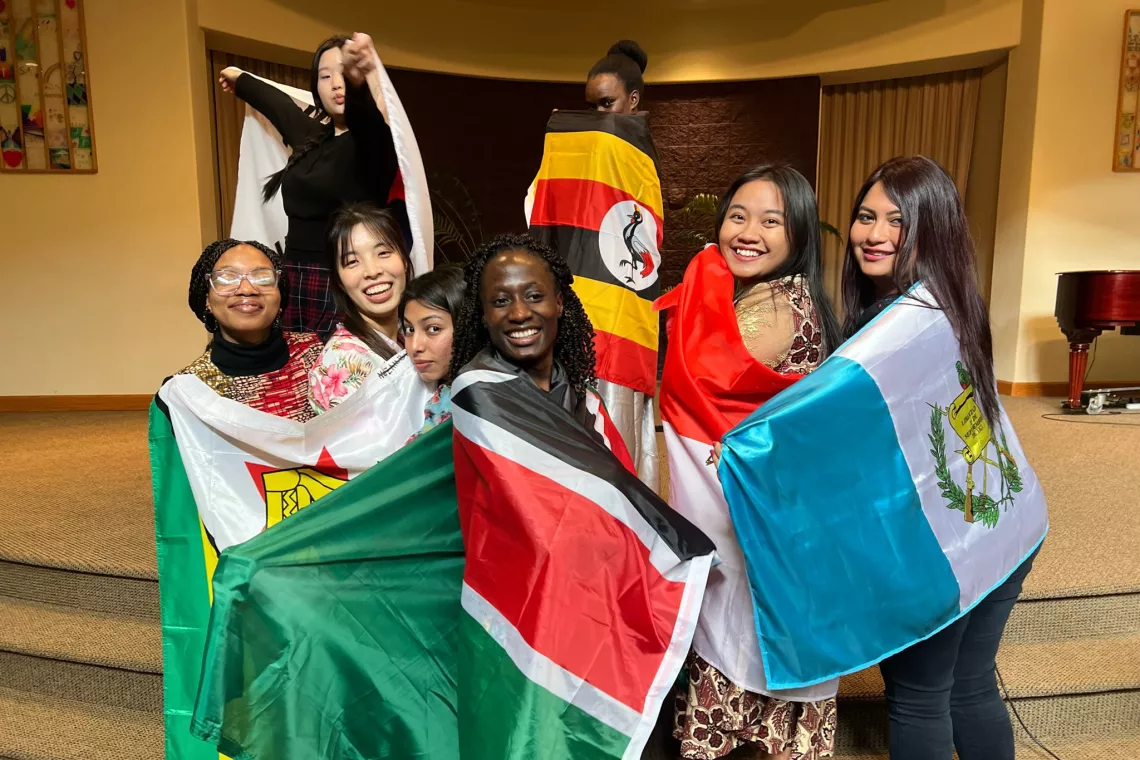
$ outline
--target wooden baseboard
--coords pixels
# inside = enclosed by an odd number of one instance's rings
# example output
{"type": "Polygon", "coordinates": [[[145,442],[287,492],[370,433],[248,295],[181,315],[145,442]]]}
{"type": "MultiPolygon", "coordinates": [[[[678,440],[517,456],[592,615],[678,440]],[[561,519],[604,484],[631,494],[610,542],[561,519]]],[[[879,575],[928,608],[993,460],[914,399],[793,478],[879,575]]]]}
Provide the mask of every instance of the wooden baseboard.
{"type": "MultiPolygon", "coordinates": [[[[997,380],[998,394],[1019,397],[1055,397],[1066,398],[1068,394],[1068,382],[1014,382],[997,380]]],[[[1084,385],[1085,389],[1091,389],[1121,387],[1140,387],[1140,381],[1090,381],[1084,385]]]]}
{"type": "Polygon", "coordinates": [[[125,394],[121,395],[55,395],[33,396],[0,396],[0,412],[63,412],[86,411],[146,411],[149,407],[154,394],[125,394]]]}

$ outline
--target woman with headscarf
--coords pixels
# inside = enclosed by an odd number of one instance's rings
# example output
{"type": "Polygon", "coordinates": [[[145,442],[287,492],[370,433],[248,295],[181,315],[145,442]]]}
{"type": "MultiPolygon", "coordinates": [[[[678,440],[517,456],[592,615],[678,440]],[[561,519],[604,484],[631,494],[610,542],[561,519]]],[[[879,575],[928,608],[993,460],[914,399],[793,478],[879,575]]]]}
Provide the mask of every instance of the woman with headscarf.
{"type": "Polygon", "coordinates": [[[273,415],[303,422],[314,416],[308,398],[308,373],[321,352],[322,343],[315,334],[282,331],[280,318],[281,306],[289,297],[289,284],[281,275],[282,257],[259,242],[224,239],[208,245],[191,271],[188,305],[212,336],[204,354],[179,373],[195,375],[220,395],[273,415]]]}
{"type": "Polygon", "coordinates": [[[336,313],[325,258],[325,232],[331,215],[345,204],[367,201],[386,207],[399,170],[383,99],[376,97],[375,52],[370,36],[358,33],[350,39],[339,35],[322,42],[313,57],[310,87],[315,108],[307,115],[284,92],[234,66],[222,71],[219,81],[224,91],[232,92],[268,118],[292,152],[285,167],[267,180],[262,193],[266,202],[280,191],[288,221],[284,266],[291,288],[291,300],[283,306],[282,323],[286,330],[316,332],[326,336],[335,327],[336,313]]]}

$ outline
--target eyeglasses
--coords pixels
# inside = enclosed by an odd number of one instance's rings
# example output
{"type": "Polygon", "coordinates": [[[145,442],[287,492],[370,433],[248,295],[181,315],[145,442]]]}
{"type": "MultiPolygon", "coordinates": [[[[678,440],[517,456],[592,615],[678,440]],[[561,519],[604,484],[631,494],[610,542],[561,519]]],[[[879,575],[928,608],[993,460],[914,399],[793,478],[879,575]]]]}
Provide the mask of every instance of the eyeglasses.
{"type": "Polygon", "coordinates": [[[248,281],[255,289],[261,292],[273,291],[277,286],[281,271],[271,268],[258,268],[245,273],[229,269],[223,269],[211,272],[209,276],[209,282],[212,289],[219,295],[226,296],[235,294],[240,288],[243,279],[248,281]]]}

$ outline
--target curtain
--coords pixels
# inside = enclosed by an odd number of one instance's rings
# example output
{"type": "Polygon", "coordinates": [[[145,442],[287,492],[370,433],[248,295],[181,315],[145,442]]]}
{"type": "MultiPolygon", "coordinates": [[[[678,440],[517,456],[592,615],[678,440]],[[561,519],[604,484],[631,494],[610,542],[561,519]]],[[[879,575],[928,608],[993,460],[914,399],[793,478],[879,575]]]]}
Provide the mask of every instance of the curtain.
{"type": "Polygon", "coordinates": [[[821,219],[839,229],[843,242],[830,235],[824,235],[823,267],[826,289],[838,306],[839,302],[841,268],[850,221],[851,204],[867,176],[885,160],[900,155],[922,154],[940,163],[952,176],[961,195],[965,197],[982,74],[981,68],[943,74],[863,83],[825,86],[822,91],[818,191],[821,219]]]}
{"type": "Polygon", "coordinates": [[[229,235],[235,199],[241,131],[245,115],[245,103],[235,96],[224,92],[218,82],[222,70],[230,66],[235,66],[245,71],[279,83],[309,91],[310,87],[310,69],[272,63],[258,59],[217,51],[210,51],[210,62],[214,85],[214,124],[219,205],[219,228],[225,236],[229,235]]]}

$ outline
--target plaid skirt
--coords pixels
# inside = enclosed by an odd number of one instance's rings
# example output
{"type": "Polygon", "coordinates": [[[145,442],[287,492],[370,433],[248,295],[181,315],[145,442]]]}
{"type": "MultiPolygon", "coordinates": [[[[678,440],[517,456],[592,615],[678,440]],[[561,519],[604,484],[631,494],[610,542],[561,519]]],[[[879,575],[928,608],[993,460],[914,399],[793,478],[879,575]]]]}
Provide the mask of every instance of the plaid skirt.
{"type": "Polygon", "coordinates": [[[320,264],[286,260],[284,264],[284,270],[289,283],[290,294],[281,316],[281,325],[284,332],[313,333],[325,337],[335,329],[337,321],[336,309],[330,286],[330,277],[328,269],[320,264]]]}

